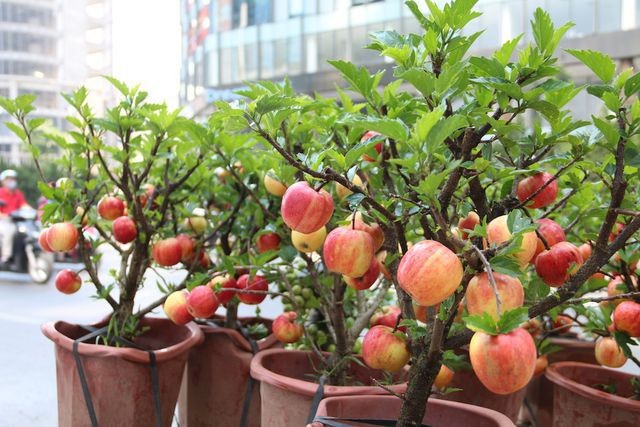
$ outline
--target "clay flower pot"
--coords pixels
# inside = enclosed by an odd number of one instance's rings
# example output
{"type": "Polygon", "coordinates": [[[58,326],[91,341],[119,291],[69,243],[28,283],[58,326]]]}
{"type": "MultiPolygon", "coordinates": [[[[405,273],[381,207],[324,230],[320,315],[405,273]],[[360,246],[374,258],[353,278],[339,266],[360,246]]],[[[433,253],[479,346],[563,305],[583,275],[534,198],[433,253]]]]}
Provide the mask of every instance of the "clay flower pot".
{"type": "Polygon", "coordinates": [[[526,387],[514,393],[504,395],[496,394],[488,390],[480,381],[472,370],[466,370],[462,371],[457,371],[448,387],[453,388],[459,388],[463,390],[440,396],[433,396],[439,399],[469,404],[493,410],[505,415],[512,421],[516,422],[526,394],[526,387]]]}
{"type": "MultiPolygon", "coordinates": [[[[480,407],[461,403],[433,399],[429,399],[422,423],[431,427],[470,426],[477,427],[514,427],[513,423],[508,417],[495,411],[480,407]]],[[[327,398],[322,400],[318,409],[317,417],[326,416],[331,417],[344,418],[388,420],[395,421],[394,415],[399,413],[402,405],[401,400],[394,396],[344,396],[327,398]]],[[[322,423],[314,422],[311,427],[322,427],[322,423]]]]}
{"type": "MultiPolygon", "coordinates": [[[[261,382],[260,389],[262,402],[261,409],[262,427],[300,427],[305,425],[311,408],[312,400],[317,390],[318,385],[313,378],[317,375],[314,368],[321,366],[318,359],[312,352],[272,349],[258,353],[251,362],[251,376],[261,382]]],[[[367,385],[357,386],[337,386],[325,385],[323,397],[365,395],[383,395],[389,393],[379,387],[371,385],[371,378],[380,379],[385,378],[382,371],[374,370],[353,363],[350,367],[350,377],[358,382],[367,385]]],[[[400,393],[406,391],[406,384],[390,386],[393,391],[400,393]]]]}
{"type": "MultiPolygon", "coordinates": [[[[181,426],[200,427],[216,425],[223,426],[239,426],[248,385],[250,365],[253,354],[250,344],[238,330],[208,325],[198,325],[204,334],[204,342],[190,352],[179,398],[179,422],[181,426]]],[[[259,384],[254,384],[246,427],[260,427],[260,401],[259,384]]],[[[257,342],[258,350],[282,346],[271,333],[263,339],[257,342]]],[[[262,323],[271,331],[271,320],[260,318],[240,318],[243,325],[262,323]]]]}
{"type": "MultiPolygon", "coordinates": [[[[80,343],[78,349],[98,423],[101,427],[139,426],[157,426],[149,352],[140,349],[80,343]]],[[[166,319],[154,318],[142,318],[141,326],[150,328],[134,342],[143,349],[155,351],[162,426],[171,425],[183,373],[189,350],[203,340],[202,332],[195,323],[179,326],[166,319]]],[[[72,351],[74,340],[88,334],[87,330],[77,325],[59,321],[47,323],[42,326],[43,333],[55,343],[58,399],[58,425],[63,427],[74,426],[91,426],[91,421],[83,394],[76,364],[72,351]]],[[[92,326],[99,327],[105,326],[106,321],[92,326]]]]}
{"type": "Polygon", "coordinates": [[[640,426],[640,401],[625,398],[632,395],[630,380],[633,375],[595,365],[575,362],[559,362],[547,367],[546,376],[554,385],[553,427],[572,427],[585,425],[594,426],[635,427],[640,426]],[[612,384],[616,384],[617,394],[611,394],[592,387],[597,384],[612,384]]]}
{"type": "MultiPolygon", "coordinates": [[[[539,426],[551,426],[553,415],[553,384],[542,374],[533,379],[527,388],[527,393],[526,397],[535,418],[539,426]]],[[[548,338],[551,344],[561,347],[561,350],[548,354],[548,358],[549,364],[567,361],[580,362],[597,365],[595,357],[595,342],[566,338],[548,338]]]]}

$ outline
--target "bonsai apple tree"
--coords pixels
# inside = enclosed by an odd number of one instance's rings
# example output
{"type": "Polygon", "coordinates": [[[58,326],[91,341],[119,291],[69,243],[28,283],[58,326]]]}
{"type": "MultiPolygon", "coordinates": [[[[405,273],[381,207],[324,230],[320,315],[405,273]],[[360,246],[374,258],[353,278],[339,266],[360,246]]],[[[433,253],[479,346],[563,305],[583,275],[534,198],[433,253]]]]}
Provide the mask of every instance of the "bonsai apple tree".
{"type": "MultiPolygon", "coordinates": [[[[19,136],[31,152],[40,171],[42,158],[57,162],[67,173],[53,189],[42,181],[39,186],[41,192],[50,202],[43,208],[42,223],[47,226],[39,239],[44,250],[63,251],[79,248],[87,279],[96,288],[96,298],[103,299],[113,310],[105,340],[107,344],[115,344],[114,337],[134,338],[140,332],[139,319],[164,302],[166,296],[145,307],[136,309],[136,293],[143,286],[159,286],[165,294],[208,282],[207,272],[211,263],[207,251],[228,220],[223,214],[215,215],[207,209],[211,195],[209,185],[220,160],[211,158],[207,153],[213,137],[208,128],[178,115],[180,110],[169,110],[165,105],[146,102],[147,92],[108,78],[121,95],[120,101],[99,118],[89,105],[87,89],[81,88],[64,96],[73,111],[67,120],[71,129],[67,132],[47,130],[41,118],[32,118],[34,95],[22,95],[14,100],[1,99],[0,104],[15,120],[6,125],[19,136]],[[104,252],[117,254],[118,261],[107,278],[98,274],[98,267],[104,252]],[[41,156],[37,141],[48,140],[58,148],[54,158],[41,156]],[[183,271],[174,274],[159,268],[183,271]]],[[[62,292],[71,293],[79,290],[82,280],[77,272],[64,270],[56,277],[56,285],[62,292]]],[[[182,322],[192,319],[179,304],[177,311],[171,303],[179,300],[181,294],[173,297],[167,309],[169,317],[182,322]]],[[[212,302],[205,294],[203,305],[212,302]]]]}
{"type": "MultiPolygon", "coordinates": [[[[237,121],[241,118],[269,157],[281,159],[275,169],[296,170],[284,180],[271,176],[266,180],[283,194],[279,215],[292,233],[292,243],[321,252],[321,256],[299,255],[322,286],[313,288],[316,296],[332,292],[334,306],[324,314],[336,340],[332,362],[348,357],[351,341],[339,342],[347,283],[362,283],[378,261],[388,271],[404,321],[386,329],[374,327],[365,336],[364,361],[374,367],[398,368],[376,364],[381,351],[401,362],[403,348],[410,353],[411,363],[398,426],[419,425],[445,354],[468,343],[472,369],[487,388],[497,393],[511,393],[525,386],[532,377],[538,355],[534,341],[523,325],[548,312],[554,321],[560,312],[574,313],[592,299],[628,298],[612,317],[616,327],[613,344],[628,357],[638,332],[629,321],[637,311],[638,290],[630,264],[630,254],[636,253],[640,215],[638,207],[638,134],[640,122],[640,76],[627,69],[616,75],[616,64],[603,53],[585,50],[567,50],[597,75],[598,83],[582,87],[564,79],[554,54],[570,23],[556,28],[547,13],[538,8],[531,20],[532,41],[524,43],[522,35],[508,41],[488,58],[468,54],[481,33],[465,33],[465,26],[479,15],[473,10],[476,0],[453,0],[441,8],[429,0],[421,7],[411,0],[406,3],[422,27],[422,34],[403,35],[393,30],[373,33],[369,47],[393,62],[392,76],[339,60],[330,62],[345,78],[347,89],[337,88],[338,100],[295,94],[288,82],[251,84],[241,92],[247,99],[242,109],[221,109],[216,115],[237,121]],[[587,121],[573,119],[568,104],[583,89],[602,101],[606,114],[587,121]],[[595,297],[588,295],[606,284],[589,278],[600,272],[612,275],[612,263],[618,263],[624,295],[595,297]],[[378,240],[358,222],[381,228],[384,239],[378,240]],[[337,199],[327,193],[337,187],[337,199]],[[466,316],[459,322],[461,306],[466,316]]],[[[374,300],[384,291],[383,284],[356,292],[355,300],[374,300]]],[[[369,321],[362,320],[351,331],[359,334],[369,321]]]]}

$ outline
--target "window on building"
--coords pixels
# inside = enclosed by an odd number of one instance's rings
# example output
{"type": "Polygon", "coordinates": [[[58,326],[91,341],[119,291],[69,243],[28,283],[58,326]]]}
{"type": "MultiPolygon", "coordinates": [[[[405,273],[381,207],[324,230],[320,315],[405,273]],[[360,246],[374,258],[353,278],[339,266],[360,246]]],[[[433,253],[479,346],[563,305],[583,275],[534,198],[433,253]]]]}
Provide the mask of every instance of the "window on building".
{"type": "Polygon", "coordinates": [[[351,0],[352,6],[357,6],[372,3],[383,1],[385,0],[351,0]]]}
{"type": "Polygon", "coordinates": [[[22,75],[39,77],[56,78],[58,73],[58,68],[54,65],[39,63],[28,61],[0,61],[0,74],[7,75],[22,75]]]}
{"type": "Polygon", "coordinates": [[[26,4],[22,4],[9,2],[2,2],[0,5],[0,22],[6,22],[23,23],[38,26],[50,27],[54,25],[55,21],[53,10],[51,8],[34,6],[26,4]]]}
{"type": "Polygon", "coordinates": [[[261,65],[260,74],[260,78],[272,78],[275,74],[275,54],[274,43],[270,41],[260,43],[261,65]]]}
{"type": "Polygon", "coordinates": [[[300,36],[295,36],[288,39],[287,48],[287,57],[288,73],[294,74],[298,74],[302,72],[302,45],[300,36]]]}
{"type": "Polygon", "coordinates": [[[240,49],[244,52],[240,65],[241,66],[240,75],[242,76],[242,80],[254,80],[258,78],[258,44],[249,44],[244,46],[240,49]]]}
{"type": "Polygon", "coordinates": [[[274,61],[275,65],[274,70],[274,76],[280,76],[286,74],[287,70],[287,41],[288,40],[284,39],[273,41],[275,50],[274,61]]]}
{"type": "Polygon", "coordinates": [[[304,13],[304,3],[306,3],[302,0],[289,0],[289,16],[292,17],[298,17],[303,15],[304,13]]]}
{"type": "Polygon", "coordinates": [[[335,1],[333,0],[321,0],[319,3],[319,12],[322,13],[326,13],[331,12],[336,9],[335,8],[335,1]]]}
{"type": "Polygon", "coordinates": [[[576,25],[570,30],[568,35],[576,37],[593,34],[594,32],[596,1],[594,0],[573,0],[571,10],[572,21],[576,25]]]}
{"type": "Polygon", "coordinates": [[[622,26],[622,9],[621,0],[598,0],[597,25],[597,32],[607,32],[620,30],[622,26]]]}
{"type": "Polygon", "coordinates": [[[318,34],[318,65],[320,70],[328,70],[332,68],[327,62],[327,60],[333,59],[336,57],[334,47],[334,32],[324,32],[318,34]]]}

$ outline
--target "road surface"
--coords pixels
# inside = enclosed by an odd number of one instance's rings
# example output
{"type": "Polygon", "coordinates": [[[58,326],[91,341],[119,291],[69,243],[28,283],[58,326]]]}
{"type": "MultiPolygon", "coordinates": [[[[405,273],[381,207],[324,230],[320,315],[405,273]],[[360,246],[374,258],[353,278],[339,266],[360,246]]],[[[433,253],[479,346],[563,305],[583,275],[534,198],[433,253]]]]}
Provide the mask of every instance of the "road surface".
{"type": "MultiPolygon", "coordinates": [[[[40,324],[53,320],[90,323],[100,319],[110,312],[110,307],[104,301],[91,298],[94,293],[91,284],[86,284],[74,295],[64,295],[56,290],[52,279],[45,285],[33,284],[27,275],[0,272],[0,427],[22,427],[26,426],[45,427],[57,425],[57,407],[54,350],[53,343],[40,333],[40,324]]],[[[153,284],[148,284],[139,292],[138,305],[144,306],[162,295],[153,284]]],[[[283,311],[280,302],[267,299],[260,307],[262,316],[275,316],[283,311]]],[[[107,277],[109,269],[115,267],[118,259],[115,253],[107,253],[100,271],[101,276],[107,277]]],[[[177,283],[182,277],[181,273],[173,271],[163,271],[164,278],[177,283]]],[[[245,306],[240,308],[240,315],[254,314],[255,307],[245,306]]],[[[79,269],[80,265],[58,265],[57,268],[68,267],[79,269]]],[[[161,308],[153,313],[163,315],[161,308]]]]}

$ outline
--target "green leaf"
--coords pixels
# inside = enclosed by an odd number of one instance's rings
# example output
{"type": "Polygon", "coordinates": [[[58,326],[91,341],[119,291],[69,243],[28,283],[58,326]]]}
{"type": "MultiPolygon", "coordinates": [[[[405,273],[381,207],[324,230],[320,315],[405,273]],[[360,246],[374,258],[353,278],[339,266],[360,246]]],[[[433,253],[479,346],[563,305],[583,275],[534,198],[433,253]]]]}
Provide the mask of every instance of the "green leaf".
{"type": "Polygon", "coordinates": [[[472,57],[468,60],[472,65],[485,74],[492,77],[504,78],[505,74],[505,66],[496,59],[484,57],[472,57]]]}
{"type": "Polygon", "coordinates": [[[605,83],[611,82],[615,74],[616,65],[614,61],[607,55],[597,51],[589,50],[584,50],[568,49],[567,52],[579,60],[589,68],[605,83]]]}
{"type": "Polygon", "coordinates": [[[430,97],[433,93],[435,89],[435,79],[434,75],[428,72],[421,68],[411,68],[398,75],[398,77],[403,79],[410,83],[425,97],[430,97]]]}
{"type": "Polygon", "coordinates": [[[471,366],[467,359],[467,356],[463,354],[458,356],[453,350],[446,350],[443,354],[443,364],[449,368],[454,371],[469,370],[471,369],[471,366]]]}
{"type": "MultiPolygon", "coordinates": [[[[506,66],[509,62],[515,48],[523,36],[521,33],[519,36],[504,43],[500,49],[494,52],[493,56],[502,66],[506,66]]],[[[503,73],[501,77],[504,77],[504,69],[503,73]]]]}
{"type": "Polygon", "coordinates": [[[497,324],[493,318],[487,312],[483,312],[483,313],[479,315],[467,316],[463,317],[463,321],[467,328],[475,332],[483,332],[492,335],[496,335],[499,333],[497,324]]]}
{"type": "Polygon", "coordinates": [[[23,141],[26,141],[27,137],[26,133],[22,127],[12,122],[5,122],[5,125],[19,138],[23,141]]]}
{"type": "Polygon", "coordinates": [[[36,95],[32,94],[22,94],[15,98],[15,104],[18,109],[23,111],[23,112],[27,113],[33,110],[33,102],[37,99],[36,95]]]}
{"type": "Polygon", "coordinates": [[[12,115],[16,112],[16,107],[14,101],[8,98],[2,97],[0,97],[0,107],[2,107],[8,113],[12,115]]]}
{"type": "Polygon", "coordinates": [[[416,2],[412,0],[409,0],[405,2],[406,5],[420,24],[422,28],[426,29],[429,28],[430,24],[428,19],[424,16],[416,2]]]}
{"type": "Polygon", "coordinates": [[[55,190],[50,186],[46,183],[41,181],[37,181],[37,186],[40,192],[46,199],[50,200],[54,200],[55,198],[55,190]]]}
{"type": "Polygon", "coordinates": [[[393,139],[399,141],[405,141],[408,137],[408,131],[405,124],[400,119],[381,118],[370,116],[355,115],[349,114],[340,119],[338,123],[358,128],[364,130],[371,130],[376,131],[393,139]]]}
{"type": "Polygon", "coordinates": [[[360,159],[363,154],[376,144],[385,139],[384,137],[378,136],[374,136],[376,137],[366,139],[365,141],[360,142],[348,151],[344,157],[344,161],[345,167],[351,167],[354,163],[360,159]]]}
{"type": "Polygon", "coordinates": [[[637,93],[640,89],[640,73],[636,73],[635,75],[628,79],[625,83],[624,88],[624,92],[627,97],[629,97],[637,93]]]}
{"type": "Polygon", "coordinates": [[[613,144],[617,144],[620,137],[619,131],[615,126],[608,122],[599,118],[592,116],[593,123],[603,135],[608,143],[613,144]]]}
{"type": "Polygon", "coordinates": [[[360,193],[353,193],[348,196],[347,195],[346,201],[348,202],[349,208],[352,212],[353,211],[359,206],[362,201],[366,197],[364,194],[360,193]]]}
{"type": "Polygon", "coordinates": [[[551,43],[554,35],[554,25],[549,13],[540,8],[537,8],[534,13],[534,18],[531,22],[532,30],[535,42],[539,49],[543,52],[548,52],[551,43]]]}
{"type": "Polygon", "coordinates": [[[111,84],[113,86],[126,97],[130,94],[130,91],[126,84],[119,80],[113,77],[104,75],[102,77],[109,81],[111,84]]]}
{"type": "Polygon", "coordinates": [[[434,126],[441,118],[444,114],[445,110],[445,106],[440,106],[431,111],[428,111],[422,114],[416,121],[414,128],[414,136],[420,143],[424,142],[434,126]]]}
{"type": "Polygon", "coordinates": [[[295,100],[290,97],[283,95],[266,95],[257,100],[255,108],[256,113],[262,115],[274,111],[284,110],[288,110],[296,106],[295,100]]]}
{"type": "Polygon", "coordinates": [[[521,271],[520,265],[517,259],[512,256],[508,255],[497,255],[491,258],[490,263],[492,268],[495,272],[512,276],[517,276],[521,271]]]}
{"type": "Polygon", "coordinates": [[[456,131],[468,125],[468,122],[465,116],[456,114],[443,120],[438,121],[431,130],[427,139],[427,150],[429,153],[433,153],[438,150],[440,150],[440,146],[444,140],[452,135],[456,131]]]}
{"type": "Polygon", "coordinates": [[[529,319],[528,314],[528,308],[524,307],[520,307],[515,309],[507,311],[502,313],[497,325],[500,333],[507,333],[517,328],[529,319]]]}
{"type": "Polygon", "coordinates": [[[503,78],[491,77],[480,77],[476,78],[470,79],[470,81],[484,85],[502,92],[514,99],[521,99],[523,96],[522,88],[517,84],[509,81],[503,78]]]}
{"type": "Polygon", "coordinates": [[[636,346],[637,344],[629,335],[623,332],[619,331],[615,331],[613,337],[627,358],[632,357],[632,352],[630,348],[632,346],[636,346]]]}
{"type": "Polygon", "coordinates": [[[279,253],[279,257],[284,261],[288,263],[294,262],[293,261],[297,255],[297,251],[294,247],[289,245],[285,245],[280,248],[279,253]]]}

